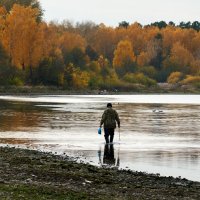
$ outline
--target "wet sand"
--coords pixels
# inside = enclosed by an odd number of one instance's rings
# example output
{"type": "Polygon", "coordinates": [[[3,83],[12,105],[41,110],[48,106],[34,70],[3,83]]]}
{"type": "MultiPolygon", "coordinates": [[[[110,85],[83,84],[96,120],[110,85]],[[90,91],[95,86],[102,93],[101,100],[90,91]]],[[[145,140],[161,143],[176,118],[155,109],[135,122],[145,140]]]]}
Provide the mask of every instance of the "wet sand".
{"type": "Polygon", "coordinates": [[[78,163],[66,155],[60,156],[49,153],[45,153],[37,151],[4,147],[0,147],[0,199],[172,199],[200,199],[200,183],[178,178],[168,177],[160,177],[159,175],[147,174],[139,172],[133,172],[129,170],[118,170],[114,168],[110,169],[104,168],[99,168],[88,164],[78,163]]]}

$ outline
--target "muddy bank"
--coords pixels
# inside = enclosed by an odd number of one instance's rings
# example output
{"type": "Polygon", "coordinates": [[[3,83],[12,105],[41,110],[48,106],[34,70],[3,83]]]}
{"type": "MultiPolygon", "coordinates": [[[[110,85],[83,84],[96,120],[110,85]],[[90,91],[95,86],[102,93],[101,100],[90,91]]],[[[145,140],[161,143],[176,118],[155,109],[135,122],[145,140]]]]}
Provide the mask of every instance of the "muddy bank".
{"type": "Polygon", "coordinates": [[[67,156],[60,156],[34,151],[3,147],[0,147],[0,199],[172,199],[200,199],[200,183],[177,178],[167,177],[160,177],[157,175],[153,175],[136,172],[112,169],[107,169],[99,168],[90,165],[77,163],[67,156]]]}
{"type": "Polygon", "coordinates": [[[126,90],[128,89],[123,88],[119,89],[88,89],[90,88],[82,90],[69,89],[65,89],[61,87],[51,86],[0,86],[0,94],[3,95],[34,95],[84,95],[96,95],[100,94],[109,95],[113,95],[120,94],[118,95],[129,94],[200,94],[200,89],[192,87],[193,86],[179,87],[173,86],[169,87],[157,85],[156,87],[140,87],[136,85],[133,89],[126,90]]]}

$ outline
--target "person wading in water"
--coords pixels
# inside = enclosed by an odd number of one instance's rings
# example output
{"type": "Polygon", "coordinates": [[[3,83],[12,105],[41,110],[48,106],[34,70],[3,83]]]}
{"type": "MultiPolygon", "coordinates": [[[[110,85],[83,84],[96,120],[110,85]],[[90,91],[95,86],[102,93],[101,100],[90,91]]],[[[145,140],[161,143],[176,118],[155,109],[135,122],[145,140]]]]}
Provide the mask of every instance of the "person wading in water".
{"type": "Polygon", "coordinates": [[[110,143],[108,142],[112,143],[113,142],[115,127],[116,129],[116,122],[117,122],[119,129],[120,127],[120,120],[118,114],[116,110],[112,109],[112,104],[110,103],[107,104],[107,108],[104,112],[102,116],[101,123],[100,121],[100,126],[101,128],[103,124],[104,125],[104,129],[106,144],[110,143]]]}

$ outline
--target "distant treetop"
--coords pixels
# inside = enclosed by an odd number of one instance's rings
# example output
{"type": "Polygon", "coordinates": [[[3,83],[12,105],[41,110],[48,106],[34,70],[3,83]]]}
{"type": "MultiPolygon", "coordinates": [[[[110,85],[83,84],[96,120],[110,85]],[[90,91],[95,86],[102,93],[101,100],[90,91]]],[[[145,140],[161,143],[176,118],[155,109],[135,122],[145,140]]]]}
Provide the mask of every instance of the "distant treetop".
{"type": "Polygon", "coordinates": [[[14,4],[17,4],[25,6],[25,7],[30,6],[33,8],[37,8],[39,11],[38,18],[37,16],[38,21],[41,21],[42,19],[43,14],[43,10],[42,9],[39,1],[37,0],[0,0],[0,6],[1,6],[5,7],[8,12],[11,10],[14,4]]]}

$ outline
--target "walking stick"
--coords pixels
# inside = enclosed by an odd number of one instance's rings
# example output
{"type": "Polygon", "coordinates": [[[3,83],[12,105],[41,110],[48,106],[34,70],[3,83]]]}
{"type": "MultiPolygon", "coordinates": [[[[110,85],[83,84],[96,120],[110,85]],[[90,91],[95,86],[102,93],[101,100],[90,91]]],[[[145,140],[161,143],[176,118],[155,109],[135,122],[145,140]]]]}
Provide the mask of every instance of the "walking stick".
{"type": "Polygon", "coordinates": [[[120,128],[118,128],[119,134],[119,142],[121,140],[120,137],[120,128]]]}

